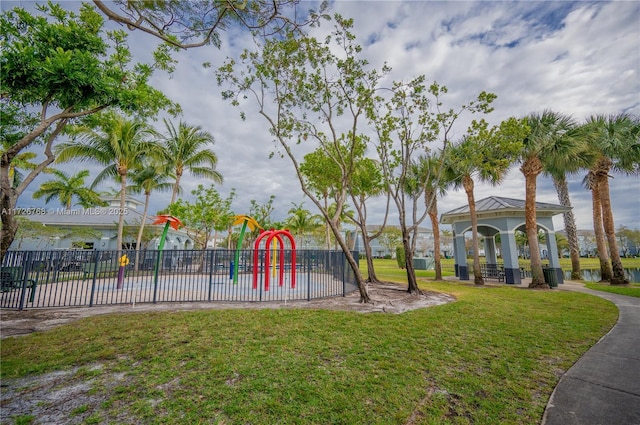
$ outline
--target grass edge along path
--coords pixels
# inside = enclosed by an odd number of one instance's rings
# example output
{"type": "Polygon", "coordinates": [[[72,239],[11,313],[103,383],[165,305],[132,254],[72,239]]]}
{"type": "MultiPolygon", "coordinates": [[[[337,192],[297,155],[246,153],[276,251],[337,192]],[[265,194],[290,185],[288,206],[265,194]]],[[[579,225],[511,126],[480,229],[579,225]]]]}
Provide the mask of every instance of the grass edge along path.
{"type": "MultiPolygon", "coordinates": [[[[476,288],[471,285],[448,282],[421,283],[422,289],[451,293],[457,297],[457,302],[396,315],[301,309],[257,310],[213,310],[166,313],[143,313],[95,316],[42,333],[2,340],[2,386],[12,385],[14,378],[40,375],[50,371],[73,370],[65,385],[86,385],[89,403],[75,398],[76,404],[66,408],[64,423],[208,423],[231,424],[528,424],[539,423],[550,395],[562,374],[590,347],[615,324],[618,312],[613,304],[593,296],[565,291],[536,291],[505,287],[476,288]]],[[[14,423],[28,423],[39,416],[32,411],[14,419],[14,423]]],[[[36,405],[40,411],[49,407],[45,399],[36,405]]],[[[34,389],[21,388],[27,394],[34,389]]]]}
{"type": "Polygon", "coordinates": [[[585,287],[589,289],[607,292],[633,297],[640,298],[640,284],[616,285],[610,285],[609,283],[589,282],[585,282],[585,287]]]}

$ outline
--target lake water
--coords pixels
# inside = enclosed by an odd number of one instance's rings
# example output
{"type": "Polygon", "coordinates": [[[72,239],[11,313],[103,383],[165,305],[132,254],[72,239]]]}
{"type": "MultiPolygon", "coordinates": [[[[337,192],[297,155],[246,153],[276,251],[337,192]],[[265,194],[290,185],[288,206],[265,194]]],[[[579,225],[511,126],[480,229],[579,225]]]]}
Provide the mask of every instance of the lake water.
{"type": "MultiPolygon", "coordinates": [[[[601,273],[600,269],[582,269],[581,272],[582,272],[583,280],[596,282],[600,281],[601,277],[601,273]]],[[[627,279],[632,283],[640,283],[640,268],[626,268],[624,269],[627,279]]],[[[565,271],[564,275],[565,279],[570,279],[571,275],[571,271],[565,271]]]]}

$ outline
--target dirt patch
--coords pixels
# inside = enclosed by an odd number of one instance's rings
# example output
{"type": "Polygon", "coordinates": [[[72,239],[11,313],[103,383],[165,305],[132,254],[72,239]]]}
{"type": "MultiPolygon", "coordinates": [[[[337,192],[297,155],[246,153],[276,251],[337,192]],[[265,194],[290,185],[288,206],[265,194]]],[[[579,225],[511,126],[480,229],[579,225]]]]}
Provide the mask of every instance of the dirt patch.
{"type": "Polygon", "coordinates": [[[364,313],[379,312],[397,314],[416,309],[443,304],[454,301],[454,297],[446,294],[424,291],[420,294],[409,294],[404,287],[393,284],[370,284],[367,289],[373,302],[366,304],[359,303],[359,293],[356,291],[344,297],[337,297],[304,301],[276,302],[215,302],[173,303],[122,305],[74,308],[30,309],[21,311],[4,309],[0,311],[0,338],[29,334],[48,330],[67,323],[87,317],[103,314],[160,311],[184,311],[206,309],[223,309],[246,308],[260,309],[269,308],[304,308],[354,311],[364,313]]]}

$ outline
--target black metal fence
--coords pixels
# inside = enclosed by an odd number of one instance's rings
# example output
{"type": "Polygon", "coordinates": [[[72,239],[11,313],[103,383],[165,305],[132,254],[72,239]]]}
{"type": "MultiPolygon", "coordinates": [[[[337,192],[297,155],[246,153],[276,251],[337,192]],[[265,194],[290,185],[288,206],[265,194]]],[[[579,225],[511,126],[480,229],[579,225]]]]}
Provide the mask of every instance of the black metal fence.
{"type": "Polygon", "coordinates": [[[345,295],[357,289],[354,275],[342,251],[296,250],[295,268],[292,262],[292,251],[286,249],[283,255],[268,255],[266,250],[241,250],[238,261],[237,274],[234,279],[235,251],[217,250],[169,250],[162,253],[155,251],[106,251],[84,250],[30,251],[8,251],[0,270],[0,307],[17,309],[45,307],[88,307],[100,305],[169,302],[247,302],[304,300],[345,295]]]}

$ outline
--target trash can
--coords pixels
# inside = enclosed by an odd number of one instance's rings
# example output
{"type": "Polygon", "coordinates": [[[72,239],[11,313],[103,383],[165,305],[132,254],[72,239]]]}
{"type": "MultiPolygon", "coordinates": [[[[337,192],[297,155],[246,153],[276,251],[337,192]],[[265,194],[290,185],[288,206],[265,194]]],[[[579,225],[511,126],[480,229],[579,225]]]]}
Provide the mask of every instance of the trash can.
{"type": "Polygon", "coordinates": [[[558,286],[558,283],[555,269],[550,267],[543,267],[543,272],[545,283],[547,283],[548,284],[550,288],[554,288],[558,286]]]}

